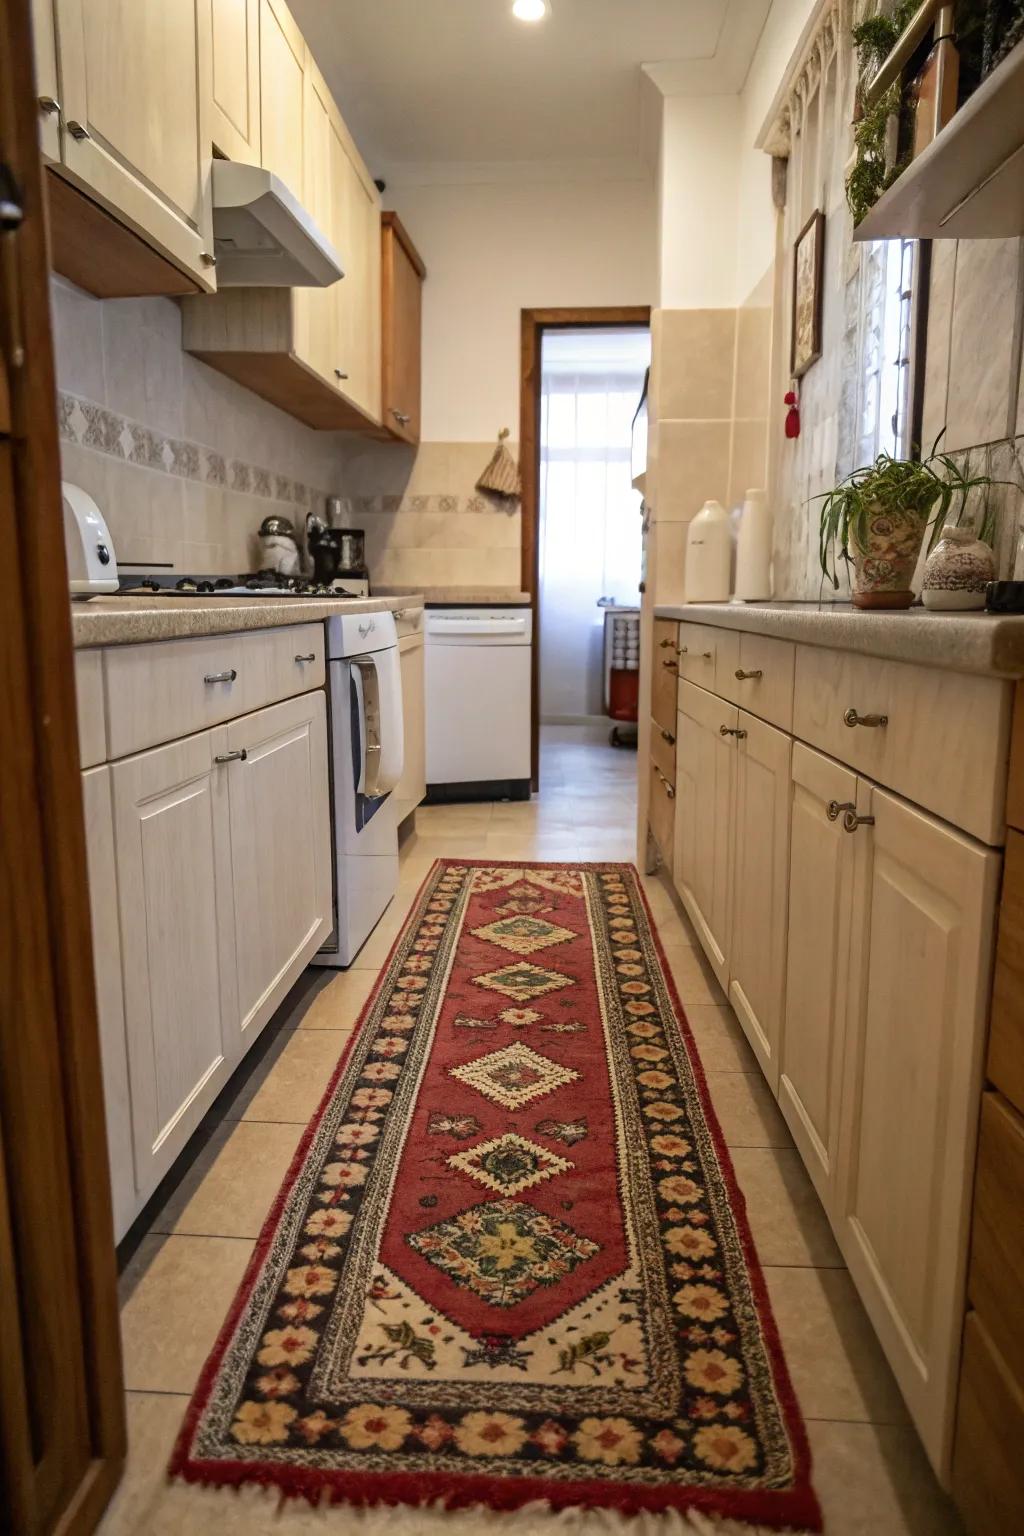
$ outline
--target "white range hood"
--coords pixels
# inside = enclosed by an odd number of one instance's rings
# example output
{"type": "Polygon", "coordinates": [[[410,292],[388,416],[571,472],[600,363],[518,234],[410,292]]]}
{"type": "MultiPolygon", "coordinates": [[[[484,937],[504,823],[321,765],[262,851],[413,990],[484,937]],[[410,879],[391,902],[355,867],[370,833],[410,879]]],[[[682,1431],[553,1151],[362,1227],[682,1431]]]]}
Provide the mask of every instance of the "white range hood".
{"type": "Polygon", "coordinates": [[[289,189],[271,171],[239,162],[215,159],[212,166],[213,220],[218,286],[326,287],[345,276],[339,256],[289,189]]]}

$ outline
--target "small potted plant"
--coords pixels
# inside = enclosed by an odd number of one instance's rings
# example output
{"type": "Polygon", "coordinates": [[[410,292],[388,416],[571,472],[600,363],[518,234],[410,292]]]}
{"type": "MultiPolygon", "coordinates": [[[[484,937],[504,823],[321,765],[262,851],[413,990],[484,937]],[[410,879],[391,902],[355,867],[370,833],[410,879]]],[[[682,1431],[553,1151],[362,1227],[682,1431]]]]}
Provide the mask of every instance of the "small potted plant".
{"type": "Polygon", "coordinates": [[[840,559],[852,567],[851,594],[854,605],[863,608],[904,608],[913,602],[911,583],[926,531],[930,528],[929,548],[933,547],[947,521],[959,522],[971,491],[993,484],[988,476],[970,476],[969,466],[963,469],[948,455],[937,453],[937,445],[924,461],[901,460],[882,452],[872,465],[853,471],[822,497],[819,550],[822,573],[835,589],[839,588],[838,566],[840,559]],[[952,519],[949,513],[956,497],[960,502],[952,519]]]}

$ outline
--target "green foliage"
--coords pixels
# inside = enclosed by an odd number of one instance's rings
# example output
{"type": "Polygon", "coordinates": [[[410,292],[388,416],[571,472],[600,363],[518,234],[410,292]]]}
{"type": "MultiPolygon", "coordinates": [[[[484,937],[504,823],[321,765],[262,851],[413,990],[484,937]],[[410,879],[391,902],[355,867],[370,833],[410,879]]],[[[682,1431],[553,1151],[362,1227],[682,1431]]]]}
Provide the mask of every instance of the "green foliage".
{"type": "Polygon", "coordinates": [[[885,154],[888,119],[899,112],[901,101],[901,86],[897,80],[871,107],[863,107],[863,92],[898,40],[917,7],[917,0],[903,0],[889,15],[873,15],[854,26],[851,33],[858,55],[860,109],[854,128],[856,163],[847,180],[847,199],[855,224],[859,224],[904,167],[902,161],[886,169],[885,154]]]}
{"type": "MultiPolygon", "coordinates": [[[[962,469],[951,456],[938,452],[938,439],[929,458],[923,461],[900,460],[882,452],[872,465],[857,469],[821,497],[819,559],[823,576],[838,590],[838,561],[851,562],[850,546],[863,546],[867,540],[869,515],[881,508],[893,521],[920,524],[923,532],[930,524],[929,553],[936,543],[946,522],[961,522],[970,492],[996,484],[989,476],[971,476],[969,456],[962,469]]],[[[987,504],[978,535],[990,542],[994,533],[995,510],[987,504]]]]}

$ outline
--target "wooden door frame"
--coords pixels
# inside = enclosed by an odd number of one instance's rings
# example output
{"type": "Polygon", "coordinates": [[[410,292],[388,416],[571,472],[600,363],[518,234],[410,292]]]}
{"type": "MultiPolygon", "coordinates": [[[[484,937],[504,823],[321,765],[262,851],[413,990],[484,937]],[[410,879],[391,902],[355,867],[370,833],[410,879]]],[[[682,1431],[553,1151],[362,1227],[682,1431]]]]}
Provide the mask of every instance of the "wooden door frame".
{"type": "Polygon", "coordinates": [[[76,1536],[93,1531],[120,1477],[126,1442],[116,1271],[92,952],[68,582],[64,547],[56,389],[50,322],[47,244],[29,0],[0,0],[0,160],[10,171],[22,220],[3,240],[0,292],[0,524],[10,575],[0,613],[0,670],[5,692],[3,769],[0,778],[0,1178],[0,1285],[7,1300],[0,1330],[0,1477],[5,1489],[5,1511],[17,1536],[46,1530],[76,1536]]]}
{"type": "Polygon", "coordinates": [[[519,449],[521,479],[521,587],[531,598],[533,625],[531,693],[531,773],[533,790],[539,789],[540,705],[539,693],[541,628],[539,602],[539,526],[541,353],[543,332],[548,329],[613,329],[650,326],[651,306],[608,306],[529,309],[521,310],[520,428],[519,449]]]}

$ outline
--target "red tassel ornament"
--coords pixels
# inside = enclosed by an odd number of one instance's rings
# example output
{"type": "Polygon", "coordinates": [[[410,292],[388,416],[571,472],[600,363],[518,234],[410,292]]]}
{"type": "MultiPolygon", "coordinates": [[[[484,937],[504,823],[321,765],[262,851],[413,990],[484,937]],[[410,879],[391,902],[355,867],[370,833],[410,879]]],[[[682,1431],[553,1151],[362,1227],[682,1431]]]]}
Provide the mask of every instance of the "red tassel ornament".
{"type": "Polygon", "coordinates": [[[794,439],[800,436],[800,416],[797,393],[793,390],[789,390],[784,397],[784,403],[789,407],[785,421],[785,435],[787,439],[794,439]]]}

